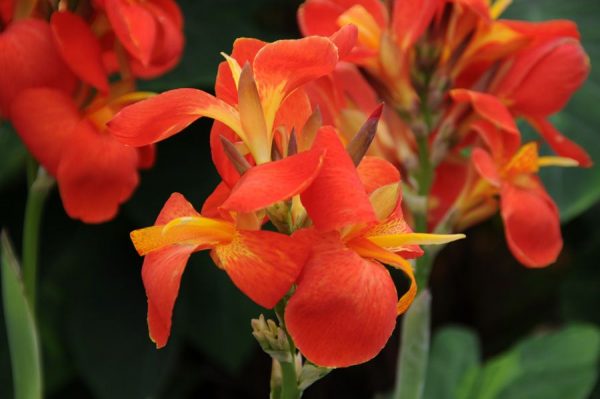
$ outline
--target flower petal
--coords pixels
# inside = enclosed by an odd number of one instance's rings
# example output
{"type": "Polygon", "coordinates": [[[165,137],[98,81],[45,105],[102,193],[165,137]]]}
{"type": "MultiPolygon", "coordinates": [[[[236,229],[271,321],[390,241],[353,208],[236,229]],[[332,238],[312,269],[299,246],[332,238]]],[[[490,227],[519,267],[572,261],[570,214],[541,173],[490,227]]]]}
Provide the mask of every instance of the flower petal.
{"type": "Polygon", "coordinates": [[[99,42],[92,32],[89,26],[81,17],[68,11],[54,12],[51,17],[51,27],[57,47],[63,58],[68,65],[79,78],[102,92],[109,92],[107,73],[104,68],[102,58],[102,53],[99,42]]]}
{"type": "Polygon", "coordinates": [[[71,137],[63,150],[57,172],[57,177],[60,194],[66,211],[70,217],[80,219],[87,223],[100,223],[111,219],[116,215],[119,205],[129,198],[138,184],[138,157],[136,149],[120,143],[110,136],[96,130],[90,122],[83,120],[75,128],[71,137]]]}
{"type": "Polygon", "coordinates": [[[81,118],[77,107],[69,96],[58,90],[47,88],[26,89],[13,101],[10,115],[14,127],[27,148],[36,159],[51,175],[56,176],[58,167],[62,152],[73,135],[74,130],[81,118]]]}
{"type": "Polygon", "coordinates": [[[337,233],[320,236],[314,241],[311,254],[304,268],[295,292],[288,303],[285,314],[286,326],[295,343],[306,358],[317,365],[329,367],[345,367],[366,362],[376,356],[385,345],[394,329],[397,315],[397,292],[389,273],[381,264],[362,258],[355,252],[344,246],[337,233]]]}
{"type": "Polygon", "coordinates": [[[519,132],[515,122],[512,116],[504,104],[496,97],[492,95],[464,89],[455,89],[450,92],[451,97],[458,102],[470,102],[477,113],[482,117],[493,124],[498,128],[513,134],[519,134],[519,132]]]}
{"type": "Polygon", "coordinates": [[[392,21],[392,30],[401,46],[405,49],[413,45],[420,37],[431,22],[437,9],[440,7],[440,2],[436,0],[413,0],[411,1],[398,1],[394,2],[393,16],[392,21]]]}
{"type": "Polygon", "coordinates": [[[324,151],[313,149],[281,160],[256,166],[248,170],[233,188],[229,197],[222,205],[223,209],[246,213],[258,211],[280,201],[286,200],[306,189],[315,179],[323,165],[324,151]]]}
{"type": "Polygon", "coordinates": [[[349,225],[363,223],[368,224],[376,220],[371,204],[352,161],[342,145],[334,128],[326,126],[319,130],[313,148],[327,150],[320,173],[310,186],[301,195],[302,202],[306,209],[316,228],[321,231],[327,231],[336,230],[349,225]]]}
{"type": "Polygon", "coordinates": [[[399,183],[401,179],[400,174],[396,167],[386,160],[377,157],[369,156],[364,156],[357,168],[358,175],[365,188],[366,192],[369,194],[373,193],[375,190],[384,186],[394,183],[399,183]]]}
{"type": "Polygon", "coordinates": [[[169,91],[131,105],[120,111],[108,124],[111,133],[122,143],[133,146],[143,146],[163,140],[179,132],[196,120],[203,116],[221,121],[239,134],[242,130],[240,124],[238,113],[233,107],[209,94],[200,90],[183,88],[169,91]]]}
{"type": "Polygon", "coordinates": [[[212,253],[212,257],[216,264],[226,272],[238,288],[251,299],[265,308],[273,308],[277,303],[288,291],[296,280],[303,267],[307,251],[301,243],[289,236],[269,231],[239,231],[230,243],[216,246],[212,253]]]}
{"type": "Polygon", "coordinates": [[[476,169],[480,176],[488,181],[492,184],[498,187],[501,185],[501,178],[497,167],[489,153],[479,148],[475,148],[472,152],[472,161],[476,169]]]}
{"type": "Polygon", "coordinates": [[[531,189],[524,189],[513,185],[505,184],[501,192],[501,214],[504,221],[505,233],[509,247],[514,256],[525,266],[534,268],[543,267],[555,262],[562,248],[562,240],[558,210],[543,188],[531,189]]]}

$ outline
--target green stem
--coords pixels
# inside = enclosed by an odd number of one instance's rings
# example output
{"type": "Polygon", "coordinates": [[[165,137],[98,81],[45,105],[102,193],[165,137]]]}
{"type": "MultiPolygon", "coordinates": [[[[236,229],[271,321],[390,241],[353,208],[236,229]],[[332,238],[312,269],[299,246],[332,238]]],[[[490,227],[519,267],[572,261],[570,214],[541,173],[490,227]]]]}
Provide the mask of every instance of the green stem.
{"type": "Polygon", "coordinates": [[[53,184],[54,180],[40,167],[37,174],[29,189],[25,212],[23,235],[22,253],[23,271],[23,278],[25,293],[30,304],[33,316],[35,315],[36,301],[37,266],[38,262],[39,244],[39,236],[44,203],[53,184]]]}
{"type": "Polygon", "coordinates": [[[295,363],[292,359],[292,362],[281,362],[282,378],[281,399],[299,399],[301,395],[298,385],[296,371],[295,363]]]}

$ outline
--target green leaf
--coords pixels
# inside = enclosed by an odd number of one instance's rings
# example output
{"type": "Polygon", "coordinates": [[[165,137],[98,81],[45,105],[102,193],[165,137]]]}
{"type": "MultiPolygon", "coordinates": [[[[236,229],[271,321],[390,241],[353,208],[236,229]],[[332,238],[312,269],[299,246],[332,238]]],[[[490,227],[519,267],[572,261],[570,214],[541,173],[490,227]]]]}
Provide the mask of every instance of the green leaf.
{"type": "Polygon", "coordinates": [[[418,295],[409,309],[406,313],[403,320],[401,343],[398,365],[396,387],[393,396],[394,399],[420,399],[423,395],[424,390],[429,352],[431,308],[431,293],[427,290],[425,290],[418,295]]]}
{"type": "Polygon", "coordinates": [[[573,325],[558,331],[525,339],[507,352],[487,362],[478,374],[470,387],[461,391],[460,398],[481,399],[512,399],[516,398],[539,399],[583,399],[588,397],[594,386],[597,376],[597,365],[600,355],[600,329],[590,325],[573,325]]]}
{"type": "Polygon", "coordinates": [[[429,399],[455,399],[458,394],[458,388],[463,380],[468,377],[469,372],[477,369],[480,361],[479,343],[476,334],[469,329],[457,327],[447,327],[435,334],[433,341],[429,360],[424,398],[429,399]]]}
{"type": "Polygon", "coordinates": [[[20,140],[10,125],[4,121],[0,121],[0,189],[1,189],[11,182],[24,169],[27,152],[20,140]]]}
{"type": "Polygon", "coordinates": [[[12,366],[14,399],[31,399],[42,398],[42,377],[39,341],[35,321],[25,294],[21,276],[20,267],[16,258],[10,242],[5,232],[0,235],[2,254],[2,289],[5,320],[12,366]]]}
{"type": "Polygon", "coordinates": [[[600,68],[594,67],[600,65],[600,32],[597,28],[597,19],[600,14],[600,2],[585,0],[558,1],[554,0],[516,0],[503,17],[538,21],[552,19],[571,19],[578,24],[581,34],[582,42],[591,59],[592,71],[588,80],[574,96],[566,108],[551,119],[564,134],[585,148],[595,162],[595,166],[586,170],[574,168],[546,168],[540,173],[548,191],[558,204],[563,222],[568,221],[582,213],[600,199],[600,140],[598,140],[598,126],[600,126],[600,115],[597,111],[597,105],[600,101],[600,68]]]}

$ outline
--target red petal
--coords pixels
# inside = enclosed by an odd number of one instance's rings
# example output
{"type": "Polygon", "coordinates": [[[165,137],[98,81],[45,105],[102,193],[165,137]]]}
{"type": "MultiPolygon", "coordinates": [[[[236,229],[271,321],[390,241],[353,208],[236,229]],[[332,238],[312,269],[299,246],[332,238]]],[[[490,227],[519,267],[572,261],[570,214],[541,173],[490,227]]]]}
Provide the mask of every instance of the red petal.
{"type": "Polygon", "coordinates": [[[304,268],[296,290],[288,303],[285,314],[286,327],[303,355],[312,362],[318,365],[330,367],[345,367],[366,362],[376,356],[385,345],[394,329],[397,313],[396,306],[398,299],[394,284],[388,272],[381,264],[364,259],[341,243],[337,234],[329,234],[314,241],[311,255],[304,268]]]}
{"type": "Polygon", "coordinates": [[[557,154],[561,156],[571,158],[577,161],[583,167],[591,167],[593,163],[588,153],[581,147],[560,133],[550,122],[543,118],[532,118],[528,120],[532,125],[540,134],[557,154]]]}
{"type": "Polygon", "coordinates": [[[74,77],[61,58],[54,44],[49,24],[44,21],[36,19],[24,19],[10,23],[3,32],[0,32],[0,79],[0,115],[6,117],[10,114],[10,102],[22,91],[28,88],[41,87],[54,88],[70,93],[74,88],[76,83],[74,77]]]}
{"type": "Polygon", "coordinates": [[[431,202],[433,205],[429,213],[429,229],[435,228],[450,208],[458,198],[467,183],[469,175],[469,165],[468,161],[454,156],[437,166],[435,175],[431,190],[431,202]]]}
{"type": "Polygon", "coordinates": [[[256,166],[248,170],[241,178],[233,188],[229,197],[222,205],[223,209],[246,213],[254,212],[265,208],[277,202],[289,199],[303,191],[313,182],[323,165],[324,151],[313,149],[281,160],[256,166]]]}
{"type": "Polygon", "coordinates": [[[346,62],[340,62],[336,67],[333,76],[334,81],[339,90],[353,102],[358,106],[358,108],[368,115],[381,103],[378,98],[373,88],[360,72],[358,68],[354,65],[346,62]]]}
{"type": "Polygon", "coordinates": [[[504,104],[496,97],[492,95],[463,89],[454,89],[449,93],[456,102],[470,102],[474,109],[479,115],[493,124],[500,129],[513,134],[519,135],[519,132],[515,122],[512,116],[504,104]]]}
{"type": "Polygon", "coordinates": [[[149,169],[154,165],[156,157],[156,146],[153,144],[137,148],[138,152],[138,158],[139,162],[138,167],[140,169],[149,169]]]}
{"type": "Polygon", "coordinates": [[[51,18],[51,25],[57,47],[63,58],[69,66],[79,78],[103,92],[108,92],[108,82],[107,73],[104,68],[102,58],[102,52],[98,41],[85,21],[79,16],[68,11],[54,12],[51,18]]]}
{"type": "Polygon", "coordinates": [[[201,214],[206,217],[215,218],[223,218],[223,213],[219,209],[225,200],[230,196],[231,190],[227,184],[222,181],[209,196],[205,201],[203,205],[201,210],[201,214]]]}
{"type": "Polygon", "coordinates": [[[141,61],[142,65],[149,65],[156,40],[157,32],[157,24],[151,12],[147,9],[141,3],[124,0],[105,0],[105,9],[111,25],[115,33],[119,40],[131,55],[141,61]]]}
{"type": "Polygon", "coordinates": [[[128,146],[124,146],[105,133],[98,132],[87,120],[83,120],[75,129],[62,154],[57,173],[57,178],[60,192],[66,212],[70,217],[80,219],[87,223],[98,223],[112,219],[117,213],[119,205],[129,198],[138,183],[138,158],[136,149],[128,146]]]}
{"type": "Polygon", "coordinates": [[[312,113],[312,109],[310,101],[304,89],[297,89],[285,99],[277,112],[273,127],[275,130],[279,127],[283,127],[285,131],[289,133],[294,129],[297,135],[299,135],[305,123],[312,113]]]}
{"type": "Polygon", "coordinates": [[[393,18],[392,23],[392,29],[398,41],[402,43],[402,48],[408,48],[416,42],[424,32],[431,22],[436,11],[441,3],[437,0],[413,0],[409,1],[398,1],[394,2],[393,18]]]}
{"type": "Polygon", "coordinates": [[[195,249],[195,245],[174,245],[145,255],[142,271],[142,277],[148,300],[148,314],[147,318],[150,337],[157,347],[161,348],[165,346],[170,335],[172,314],[175,301],[178,295],[182,275],[191,254],[195,249]]]}
{"type": "Polygon", "coordinates": [[[484,119],[480,119],[471,123],[471,128],[478,133],[488,146],[494,158],[501,160],[510,157],[519,149],[521,141],[521,137],[518,131],[509,131],[500,129],[490,121],[484,119]]]}
{"type": "Polygon", "coordinates": [[[302,202],[306,209],[316,228],[321,231],[327,231],[336,230],[348,225],[362,223],[370,223],[376,220],[371,204],[352,161],[342,145],[334,128],[326,126],[319,130],[313,148],[318,149],[326,149],[326,153],[321,171],[310,187],[305,190],[301,195],[302,202]]]}
{"type": "Polygon", "coordinates": [[[506,184],[501,190],[501,212],[504,222],[506,238],[510,249],[514,256],[523,264],[528,267],[543,267],[555,262],[562,248],[562,241],[558,211],[555,205],[542,188],[530,189],[525,189],[506,184]]]}
{"type": "Polygon", "coordinates": [[[38,88],[24,90],[13,102],[11,109],[11,119],[14,127],[28,149],[36,159],[51,175],[56,176],[59,163],[63,150],[72,136],[75,127],[81,119],[79,112],[70,97],[60,91],[47,88],[38,88]]]}
{"type": "Polygon", "coordinates": [[[183,88],[172,90],[139,102],[124,108],[108,123],[111,133],[122,143],[133,146],[143,146],[163,140],[179,132],[196,120],[203,116],[219,120],[236,130],[240,131],[238,114],[234,108],[209,94],[199,90],[183,88]]]}
{"type": "Polygon", "coordinates": [[[387,12],[383,4],[378,0],[309,0],[300,6],[298,13],[298,22],[302,33],[306,36],[313,35],[330,36],[334,34],[340,27],[337,20],[339,16],[353,6],[358,5],[364,7],[367,11],[375,20],[379,26],[384,26],[387,22],[387,12]]]}
{"type": "Polygon", "coordinates": [[[338,56],[340,60],[344,59],[350,54],[357,42],[358,36],[358,30],[356,26],[352,25],[345,25],[332,35],[330,36],[330,40],[335,44],[338,50],[338,56]]]}
{"type": "Polygon", "coordinates": [[[381,187],[394,183],[399,183],[401,179],[400,174],[396,167],[389,162],[380,158],[369,156],[364,156],[357,169],[358,174],[361,181],[364,186],[367,193],[369,194],[381,187]]]}
{"type": "Polygon", "coordinates": [[[230,244],[216,246],[212,254],[215,263],[225,270],[236,286],[250,298],[263,307],[272,308],[288,291],[300,273],[306,257],[306,251],[303,245],[289,236],[269,231],[239,231],[230,244]]]}
{"type": "Polygon", "coordinates": [[[164,225],[177,218],[191,216],[201,216],[185,198],[182,194],[173,192],[161,210],[154,224],[155,225],[164,225]]]}
{"type": "Polygon", "coordinates": [[[501,182],[501,178],[498,171],[497,167],[489,153],[479,148],[475,148],[472,152],[472,160],[476,170],[483,178],[487,180],[491,183],[496,186],[500,186],[501,182]]]}

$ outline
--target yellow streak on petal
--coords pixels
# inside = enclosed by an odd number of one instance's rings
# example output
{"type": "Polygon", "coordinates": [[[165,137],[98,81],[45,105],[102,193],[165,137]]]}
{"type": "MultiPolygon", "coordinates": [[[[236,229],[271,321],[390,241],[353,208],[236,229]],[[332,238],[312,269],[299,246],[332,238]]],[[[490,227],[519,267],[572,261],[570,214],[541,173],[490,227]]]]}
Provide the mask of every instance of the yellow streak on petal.
{"type": "Polygon", "coordinates": [[[377,217],[377,220],[381,221],[387,218],[395,208],[400,195],[400,183],[393,183],[379,188],[372,192],[369,199],[377,217]]]}
{"type": "Polygon", "coordinates": [[[239,80],[242,68],[240,66],[236,60],[223,52],[219,53],[224,57],[230,69],[237,90],[238,87],[239,81],[239,80]]]}
{"type": "Polygon", "coordinates": [[[512,2],[512,0],[496,0],[490,9],[490,13],[492,17],[492,18],[497,19],[506,9],[512,2]]]}
{"type": "Polygon", "coordinates": [[[538,166],[541,167],[553,166],[566,167],[575,167],[579,166],[579,162],[573,159],[565,157],[551,156],[544,156],[538,158],[538,166]]]}
{"type": "Polygon", "coordinates": [[[368,240],[377,245],[384,248],[395,248],[406,245],[439,245],[444,244],[465,238],[465,234],[439,234],[417,233],[406,233],[402,234],[374,235],[366,237],[368,240]]]}
{"type": "Polygon", "coordinates": [[[242,127],[247,136],[244,141],[258,164],[269,162],[271,159],[271,143],[272,137],[268,133],[265,117],[257,88],[250,65],[246,64],[242,70],[239,80],[238,95],[238,108],[242,127]]]}

